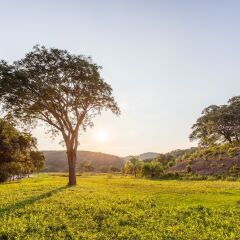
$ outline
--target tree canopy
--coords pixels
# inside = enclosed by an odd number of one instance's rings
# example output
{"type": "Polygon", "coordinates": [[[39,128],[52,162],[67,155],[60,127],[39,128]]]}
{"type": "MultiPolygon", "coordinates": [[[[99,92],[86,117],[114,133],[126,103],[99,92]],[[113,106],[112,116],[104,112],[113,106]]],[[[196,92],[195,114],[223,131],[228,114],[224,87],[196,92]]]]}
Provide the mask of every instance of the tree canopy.
{"type": "Polygon", "coordinates": [[[124,172],[129,174],[133,174],[136,178],[138,171],[139,173],[140,165],[140,159],[139,161],[138,157],[134,156],[132,156],[125,165],[124,168],[124,172]]]}
{"type": "Polygon", "coordinates": [[[202,113],[202,116],[198,118],[196,122],[192,127],[193,130],[190,136],[190,140],[199,140],[200,145],[205,146],[212,144],[216,144],[226,142],[232,143],[233,142],[240,142],[240,96],[237,96],[230,99],[226,105],[222,105],[218,106],[216,105],[212,105],[204,109],[202,113]]]}

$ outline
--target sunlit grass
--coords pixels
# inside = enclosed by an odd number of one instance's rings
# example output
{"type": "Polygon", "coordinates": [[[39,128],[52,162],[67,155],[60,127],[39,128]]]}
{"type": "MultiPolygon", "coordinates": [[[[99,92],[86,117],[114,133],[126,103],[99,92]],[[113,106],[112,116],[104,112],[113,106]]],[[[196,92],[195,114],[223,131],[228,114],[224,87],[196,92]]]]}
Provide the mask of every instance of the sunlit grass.
{"type": "Polygon", "coordinates": [[[142,179],[135,179],[118,176],[78,176],[78,186],[66,188],[67,179],[65,175],[54,175],[40,174],[32,178],[0,185],[0,239],[124,239],[225,239],[238,239],[240,235],[239,225],[240,221],[240,182],[214,181],[157,181],[142,179]]]}

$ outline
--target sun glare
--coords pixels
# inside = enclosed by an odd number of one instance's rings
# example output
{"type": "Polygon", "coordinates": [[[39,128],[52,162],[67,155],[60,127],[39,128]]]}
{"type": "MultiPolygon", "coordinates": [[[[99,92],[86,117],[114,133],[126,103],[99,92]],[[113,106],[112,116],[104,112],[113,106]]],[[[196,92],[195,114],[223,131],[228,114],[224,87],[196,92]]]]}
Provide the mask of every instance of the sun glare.
{"type": "Polygon", "coordinates": [[[108,132],[106,130],[102,129],[100,130],[98,130],[95,135],[96,140],[102,142],[106,141],[107,140],[109,136],[108,137],[108,132]]]}

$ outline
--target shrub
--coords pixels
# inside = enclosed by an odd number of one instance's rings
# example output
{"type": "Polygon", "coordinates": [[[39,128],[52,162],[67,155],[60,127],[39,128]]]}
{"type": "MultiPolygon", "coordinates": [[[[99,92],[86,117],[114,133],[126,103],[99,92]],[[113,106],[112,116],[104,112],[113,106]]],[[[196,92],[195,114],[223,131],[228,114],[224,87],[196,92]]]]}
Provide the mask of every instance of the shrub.
{"type": "Polygon", "coordinates": [[[175,164],[173,163],[175,162],[171,161],[169,162],[168,163],[168,167],[171,167],[175,164]]]}
{"type": "Polygon", "coordinates": [[[237,153],[238,155],[240,151],[239,147],[230,147],[227,152],[227,154],[229,157],[233,157],[237,155],[237,153]]]}
{"type": "Polygon", "coordinates": [[[189,163],[186,167],[186,171],[189,173],[192,172],[192,168],[190,164],[189,163]]]}
{"type": "Polygon", "coordinates": [[[238,176],[239,174],[239,167],[235,165],[233,165],[230,169],[229,171],[232,176],[238,176]]]}
{"type": "Polygon", "coordinates": [[[207,180],[212,181],[217,180],[216,176],[207,176],[207,180]]]}
{"type": "Polygon", "coordinates": [[[224,179],[227,181],[236,181],[237,179],[238,178],[233,176],[229,176],[224,179]]]}
{"type": "Polygon", "coordinates": [[[153,162],[149,162],[142,164],[141,168],[141,172],[142,176],[154,178],[155,177],[159,177],[163,172],[163,168],[162,164],[158,162],[152,161],[153,162]]]}
{"type": "Polygon", "coordinates": [[[8,180],[10,176],[7,172],[1,171],[0,172],[0,183],[4,182],[8,180]]]}

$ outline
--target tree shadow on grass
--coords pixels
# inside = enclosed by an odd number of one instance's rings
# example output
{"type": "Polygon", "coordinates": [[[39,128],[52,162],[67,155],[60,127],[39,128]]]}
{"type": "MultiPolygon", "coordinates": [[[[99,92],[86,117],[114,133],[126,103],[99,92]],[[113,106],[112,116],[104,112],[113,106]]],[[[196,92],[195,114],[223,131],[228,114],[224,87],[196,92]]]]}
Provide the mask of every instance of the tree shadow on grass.
{"type": "Polygon", "coordinates": [[[34,196],[30,198],[26,199],[22,201],[17,202],[13,204],[9,205],[4,208],[0,209],[0,218],[1,218],[6,214],[13,212],[19,209],[23,208],[28,205],[30,205],[38,201],[51,197],[52,195],[62,191],[65,189],[70,188],[67,186],[62,186],[64,187],[57,188],[42,194],[37,196],[34,196]]]}

